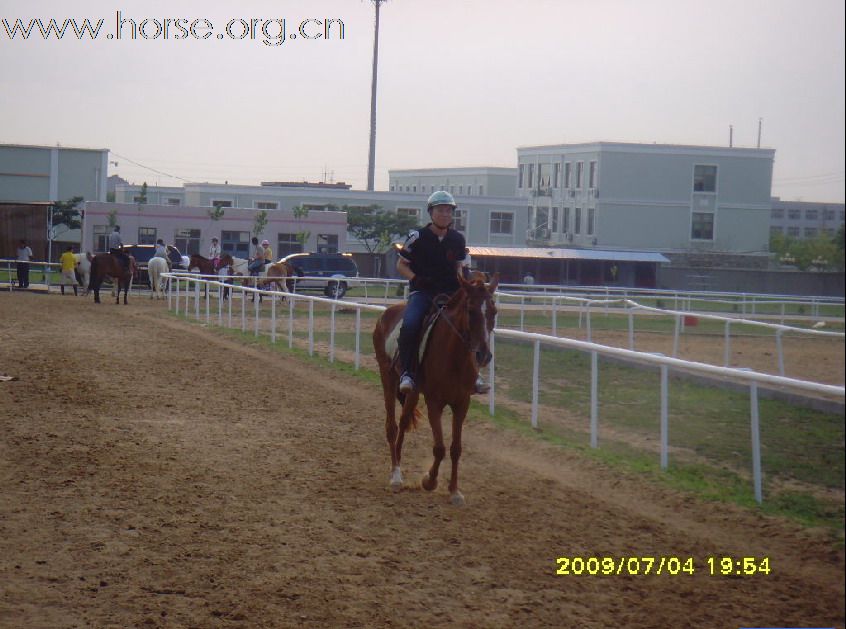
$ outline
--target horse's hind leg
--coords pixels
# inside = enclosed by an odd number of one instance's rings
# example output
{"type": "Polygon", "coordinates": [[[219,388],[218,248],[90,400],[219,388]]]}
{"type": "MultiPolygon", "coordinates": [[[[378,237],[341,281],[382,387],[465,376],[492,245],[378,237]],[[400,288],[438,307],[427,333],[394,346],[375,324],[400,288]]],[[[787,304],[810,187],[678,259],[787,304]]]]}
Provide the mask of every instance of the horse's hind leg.
{"type": "Polygon", "coordinates": [[[436,490],[438,482],[439,466],[445,455],[445,449],[443,435],[442,422],[443,406],[434,404],[430,405],[427,400],[428,415],[433,435],[433,454],[434,460],[428,472],[423,478],[421,482],[422,487],[428,491],[436,490]]]}
{"type": "Polygon", "coordinates": [[[463,424],[469,405],[469,397],[466,401],[457,406],[451,406],[453,415],[452,436],[452,440],[450,451],[452,467],[451,472],[452,473],[449,484],[450,499],[452,504],[458,506],[462,506],[465,502],[464,497],[458,489],[458,471],[459,461],[462,450],[462,432],[463,424]]]}
{"type": "Polygon", "coordinates": [[[390,485],[395,488],[401,487],[403,483],[400,467],[399,460],[397,456],[396,445],[398,430],[396,419],[396,383],[390,367],[382,367],[380,364],[380,371],[386,415],[385,427],[386,431],[386,437],[389,447],[391,459],[391,472],[390,485]]]}
{"type": "Polygon", "coordinates": [[[396,486],[394,483],[394,474],[398,477],[400,486],[402,482],[400,470],[402,449],[405,434],[409,426],[414,420],[414,415],[417,405],[419,397],[419,393],[415,392],[405,394],[405,399],[403,403],[398,430],[393,448],[394,466],[392,474],[392,486],[396,486]]]}

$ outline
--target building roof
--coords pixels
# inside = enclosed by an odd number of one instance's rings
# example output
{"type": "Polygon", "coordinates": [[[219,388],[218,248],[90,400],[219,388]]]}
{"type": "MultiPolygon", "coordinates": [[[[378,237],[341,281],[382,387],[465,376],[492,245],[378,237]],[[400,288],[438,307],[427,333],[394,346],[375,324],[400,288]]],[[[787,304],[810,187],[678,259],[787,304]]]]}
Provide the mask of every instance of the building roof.
{"type": "Polygon", "coordinates": [[[469,255],[482,257],[487,256],[546,259],[601,260],[627,262],[643,262],[668,263],[669,259],[657,252],[607,250],[529,247],[505,247],[469,246],[469,255]]]}

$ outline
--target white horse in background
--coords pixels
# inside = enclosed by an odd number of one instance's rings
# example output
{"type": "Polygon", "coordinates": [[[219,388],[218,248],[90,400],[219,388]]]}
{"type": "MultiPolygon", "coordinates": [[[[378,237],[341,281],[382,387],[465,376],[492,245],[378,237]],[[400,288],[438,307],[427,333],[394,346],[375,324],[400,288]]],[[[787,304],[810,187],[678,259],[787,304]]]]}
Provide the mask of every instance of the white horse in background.
{"type": "Polygon", "coordinates": [[[84,253],[74,254],[76,261],[76,271],[80,280],[83,291],[83,295],[87,295],[89,291],[88,287],[90,282],[91,261],[93,257],[89,251],[84,253]]]}
{"type": "Polygon", "coordinates": [[[169,271],[167,262],[164,258],[158,257],[154,257],[149,260],[147,269],[152,291],[151,298],[164,299],[164,286],[166,279],[162,276],[169,271]]]}

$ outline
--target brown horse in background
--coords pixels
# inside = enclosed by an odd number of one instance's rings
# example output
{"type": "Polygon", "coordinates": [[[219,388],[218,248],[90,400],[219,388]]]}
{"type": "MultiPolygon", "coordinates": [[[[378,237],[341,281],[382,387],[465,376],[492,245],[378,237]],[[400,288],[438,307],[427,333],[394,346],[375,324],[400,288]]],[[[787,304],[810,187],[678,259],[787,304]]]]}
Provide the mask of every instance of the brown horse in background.
{"type": "Polygon", "coordinates": [[[421,392],[424,396],[434,441],[432,466],[422,480],[422,487],[429,492],[436,488],[440,463],[446,455],[441,418],[445,407],[449,406],[452,412],[452,440],[450,451],[452,466],[449,488],[452,505],[464,505],[464,497],[458,489],[458,465],[462,449],[461,442],[462,428],[479,371],[489,363],[492,358],[489,347],[490,334],[495,326],[496,309],[492,297],[498,283],[497,274],[488,286],[480,278],[469,281],[459,277],[460,287],[449,299],[432,328],[425,353],[415,376],[417,390],[403,397],[398,390],[400,368],[386,350],[386,341],[396,326],[401,325],[405,304],[391,306],[380,317],[373,332],[373,341],[380,372],[386,412],[386,436],[390,449],[392,469],[390,484],[396,489],[402,487],[401,455],[404,436],[409,427],[416,425],[418,400],[421,392]],[[398,397],[403,405],[398,427],[395,417],[395,406],[398,397]]]}
{"type": "Polygon", "coordinates": [[[134,275],[136,271],[136,262],[134,256],[128,255],[129,263],[129,269],[125,268],[119,258],[109,253],[101,253],[94,256],[91,262],[90,277],[88,291],[94,290],[95,303],[101,303],[99,296],[100,286],[106,277],[110,277],[116,285],[116,304],[120,304],[120,291],[124,290],[124,304],[127,304],[127,295],[134,275]]]}

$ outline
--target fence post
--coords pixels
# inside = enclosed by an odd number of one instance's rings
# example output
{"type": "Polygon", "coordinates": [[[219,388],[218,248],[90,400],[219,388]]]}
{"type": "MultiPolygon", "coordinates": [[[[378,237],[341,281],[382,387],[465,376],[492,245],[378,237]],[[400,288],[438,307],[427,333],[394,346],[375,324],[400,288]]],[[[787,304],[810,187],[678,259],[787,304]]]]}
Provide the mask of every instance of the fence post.
{"type": "Polygon", "coordinates": [[[591,315],[590,304],[586,302],[586,321],[587,341],[592,343],[591,315]]]}
{"type": "Polygon", "coordinates": [[[277,302],[275,292],[271,297],[271,341],[274,345],[276,342],[276,304],[277,302]]]}
{"type": "Polygon", "coordinates": [[[777,354],[778,360],[779,375],[783,376],[785,375],[784,364],[784,356],[783,351],[782,338],[783,330],[779,329],[776,333],[777,354]]]}
{"type": "Polygon", "coordinates": [[[635,350],[634,333],[634,320],[633,309],[627,301],[627,307],[629,312],[628,317],[628,326],[629,344],[629,348],[632,352],[635,350]]]}
{"type": "Polygon", "coordinates": [[[331,304],[330,321],[330,336],[329,361],[330,363],[334,362],[334,352],[335,330],[335,314],[336,300],[331,304]]]}
{"type": "Polygon", "coordinates": [[[308,332],[309,354],[311,356],[313,356],[314,350],[314,303],[313,299],[309,299],[309,311],[308,332]]]}
{"type": "Polygon", "coordinates": [[[677,314],[675,316],[674,340],[673,343],[673,352],[672,356],[675,358],[678,357],[679,339],[681,323],[681,315],[677,314]]]}
{"type": "Polygon", "coordinates": [[[489,413],[492,417],[495,413],[495,331],[493,331],[490,336],[490,349],[492,357],[489,366],[489,383],[490,387],[489,394],[489,413]]]}
{"type": "Polygon", "coordinates": [[[194,284],[195,290],[194,289],[195,297],[195,320],[200,320],[200,283],[198,280],[194,280],[194,284]]]}
{"type": "Polygon", "coordinates": [[[590,431],[591,429],[590,443],[592,448],[598,448],[598,355],[595,351],[591,353],[591,386],[590,431]]]}
{"type": "Polygon", "coordinates": [[[538,401],[539,379],[539,367],[540,341],[536,340],[534,343],[533,366],[532,389],[531,427],[535,429],[538,429],[538,401]]]}
{"type": "Polygon", "coordinates": [[[204,279],[205,293],[205,299],[206,321],[206,325],[208,326],[210,322],[210,304],[209,285],[208,281],[204,279]]]}
{"type": "Polygon", "coordinates": [[[760,446],[759,414],[757,384],[756,382],[750,382],[751,429],[752,448],[753,468],[753,478],[755,498],[758,504],[762,504],[762,480],[761,469],[760,446]]]}
{"type": "Polygon", "coordinates": [[[361,307],[357,305],[356,310],[355,339],[355,355],[354,360],[355,370],[358,371],[360,367],[360,343],[361,311],[361,307]]]}
{"type": "Polygon", "coordinates": [[[731,352],[730,345],[731,341],[730,334],[730,321],[726,320],[725,324],[724,339],[724,367],[728,367],[730,363],[731,352]]]}
{"type": "Polygon", "coordinates": [[[525,331],[524,328],[524,319],[525,301],[525,297],[521,295],[520,320],[520,331],[525,331]]]}
{"type": "Polygon", "coordinates": [[[242,286],[240,291],[241,303],[241,331],[244,332],[246,331],[246,293],[244,287],[242,286]]]}
{"type": "Polygon", "coordinates": [[[661,469],[666,470],[668,465],[668,367],[662,364],[660,368],[661,386],[661,403],[660,430],[661,434],[660,438],[661,442],[660,447],[660,463],[661,469]]]}
{"type": "Polygon", "coordinates": [[[557,337],[557,313],[558,305],[559,301],[557,297],[553,296],[552,301],[552,335],[557,337]]]}
{"type": "Polygon", "coordinates": [[[295,297],[289,297],[289,305],[288,328],[288,339],[289,349],[293,347],[293,327],[294,315],[295,297]]]}

